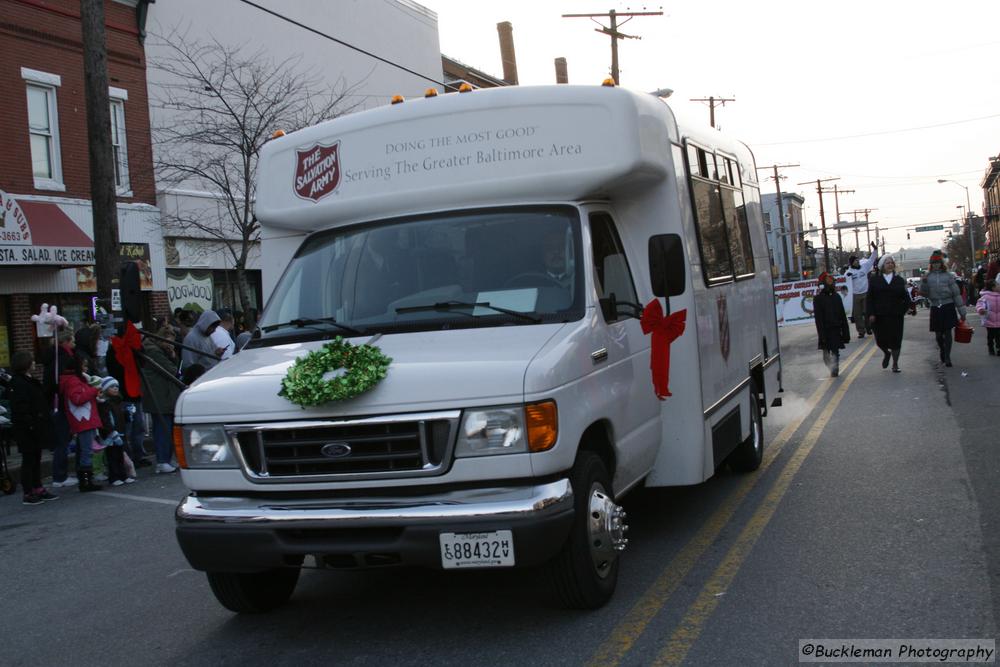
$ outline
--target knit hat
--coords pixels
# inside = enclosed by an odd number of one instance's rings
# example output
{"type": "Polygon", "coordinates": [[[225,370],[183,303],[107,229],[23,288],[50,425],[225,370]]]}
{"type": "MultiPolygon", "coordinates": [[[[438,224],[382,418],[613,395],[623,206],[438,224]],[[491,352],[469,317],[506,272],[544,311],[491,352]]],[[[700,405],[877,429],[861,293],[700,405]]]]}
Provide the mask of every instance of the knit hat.
{"type": "Polygon", "coordinates": [[[890,254],[886,254],[879,258],[878,263],[878,268],[881,272],[886,261],[891,261],[895,264],[894,257],[890,254]]]}
{"type": "Polygon", "coordinates": [[[117,389],[119,386],[119,382],[114,378],[109,376],[103,378],[100,383],[100,390],[106,393],[109,389],[113,388],[117,389]]]}
{"type": "Polygon", "coordinates": [[[944,256],[941,250],[937,249],[932,252],[930,257],[929,262],[934,263],[932,262],[938,261],[943,262],[944,256]]]}

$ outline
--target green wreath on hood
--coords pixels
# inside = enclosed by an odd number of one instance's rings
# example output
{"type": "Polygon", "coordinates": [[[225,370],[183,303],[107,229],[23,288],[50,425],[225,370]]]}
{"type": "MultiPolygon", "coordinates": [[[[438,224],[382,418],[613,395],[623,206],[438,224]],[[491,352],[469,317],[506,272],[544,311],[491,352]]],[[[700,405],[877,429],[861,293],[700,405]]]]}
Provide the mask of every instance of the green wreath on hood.
{"type": "Polygon", "coordinates": [[[366,392],[375,387],[386,375],[392,359],[381,352],[378,348],[368,344],[353,345],[339,336],[303,357],[296,359],[284,377],[278,395],[303,408],[321,405],[329,402],[349,399],[366,392]],[[328,373],[344,368],[345,374],[328,378],[328,373]]]}

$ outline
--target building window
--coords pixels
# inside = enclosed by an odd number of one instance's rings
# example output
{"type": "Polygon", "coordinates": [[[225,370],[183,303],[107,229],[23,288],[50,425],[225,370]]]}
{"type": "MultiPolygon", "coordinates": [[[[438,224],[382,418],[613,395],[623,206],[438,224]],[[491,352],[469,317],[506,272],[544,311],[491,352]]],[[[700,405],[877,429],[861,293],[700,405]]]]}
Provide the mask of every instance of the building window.
{"type": "Polygon", "coordinates": [[[30,149],[35,189],[65,191],[62,177],[58,118],[56,99],[56,88],[62,83],[59,76],[33,70],[22,68],[22,77],[26,82],[26,88],[30,149]]]}
{"type": "Polygon", "coordinates": [[[111,132],[115,173],[116,191],[120,196],[132,196],[129,178],[127,145],[125,123],[124,99],[112,97],[110,104],[111,132]]]}

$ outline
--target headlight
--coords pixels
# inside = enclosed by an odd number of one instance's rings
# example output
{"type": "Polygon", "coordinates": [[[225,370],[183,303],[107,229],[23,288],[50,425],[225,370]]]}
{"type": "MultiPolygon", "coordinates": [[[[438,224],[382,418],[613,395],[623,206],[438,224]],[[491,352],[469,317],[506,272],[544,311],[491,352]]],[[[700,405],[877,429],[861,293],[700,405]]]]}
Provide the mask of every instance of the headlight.
{"type": "Polygon", "coordinates": [[[187,425],[181,427],[182,443],[183,452],[178,452],[178,459],[188,468],[237,468],[238,464],[230,447],[228,436],[222,426],[216,425],[187,425]]]}
{"type": "Polygon", "coordinates": [[[527,443],[525,438],[524,413],[524,406],[507,406],[466,411],[460,428],[455,457],[465,457],[527,452],[527,443]]]}

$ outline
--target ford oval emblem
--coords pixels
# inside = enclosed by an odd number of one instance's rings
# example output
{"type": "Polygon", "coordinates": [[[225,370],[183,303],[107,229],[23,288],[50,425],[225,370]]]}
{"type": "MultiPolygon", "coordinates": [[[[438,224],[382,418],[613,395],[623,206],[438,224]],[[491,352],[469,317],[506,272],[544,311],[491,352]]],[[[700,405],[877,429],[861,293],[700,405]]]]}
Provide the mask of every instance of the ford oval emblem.
{"type": "Polygon", "coordinates": [[[320,452],[323,456],[330,458],[341,458],[350,456],[352,449],[349,444],[342,442],[335,442],[323,445],[320,452]]]}

